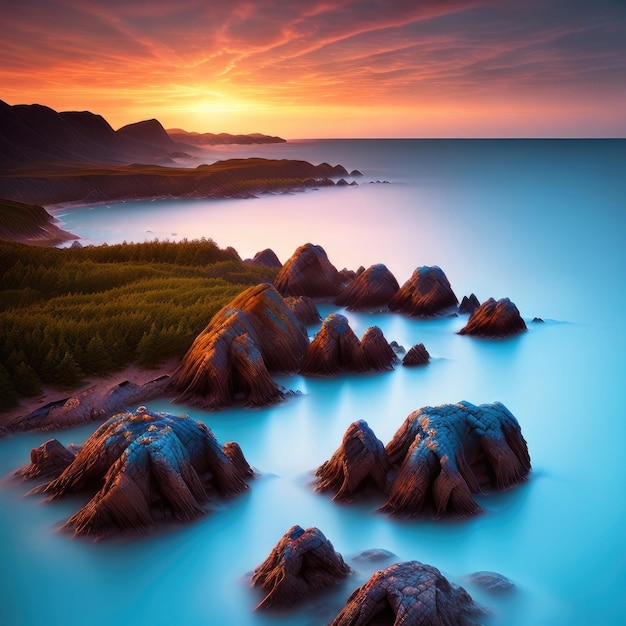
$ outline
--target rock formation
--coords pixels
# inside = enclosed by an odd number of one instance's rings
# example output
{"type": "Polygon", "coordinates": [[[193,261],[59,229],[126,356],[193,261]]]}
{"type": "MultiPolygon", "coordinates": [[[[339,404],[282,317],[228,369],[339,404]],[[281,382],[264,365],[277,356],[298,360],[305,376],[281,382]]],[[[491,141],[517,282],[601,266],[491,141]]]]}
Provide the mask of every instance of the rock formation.
{"type": "Polygon", "coordinates": [[[338,271],[330,262],[325,251],[321,246],[308,243],[299,247],[283,266],[279,272],[274,282],[277,289],[283,296],[297,296],[304,295],[316,298],[332,298],[338,294],[341,288],[341,278],[338,271]]]}
{"type": "Polygon", "coordinates": [[[423,266],[417,268],[413,273],[410,279],[405,282],[392,298],[389,304],[390,311],[405,313],[412,316],[429,317],[447,313],[459,303],[444,272],[437,266],[423,266]]]}
{"type": "Polygon", "coordinates": [[[298,372],[309,342],[306,328],[297,318],[274,287],[267,283],[248,288],[214,316],[206,328],[197,337],[172,376],[172,388],[179,393],[175,401],[192,403],[208,408],[219,408],[230,404],[239,397],[252,406],[266,405],[281,398],[282,394],[268,372],[298,372]]]}
{"type": "Polygon", "coordinates": [[[50,480],[59,476],[71,463],[75,457],[75,453],[61,444],[57,439],[50,439],[37,448],[32,449],[30,455],[31,463],[16,472],[16,476],[26,479],[45,479],[50,480]]]}
{"type": "Polygon", "coordinates": [[[395,353],[384,337],[380,328],[374,326],[367,329],[361,342],[350,327],[346,317],[339,314],[331,314],[323,321],[321,329],[311,342],[301,366],[300,373],[307,375],[332,375],[341,372],[355,372],[378,371],[393,369],[393,363],[397,361],[395,353]]]}
{"type": "Polygon", "coordinates": [[[383,492],[387,489],[387,478],[390,466],[384,446],[363,419],[351,424],[346,431],[341,445],[330,459],[317,469],[315,474],[317,478],[316,489],[321,492],[330,491],[336,492],[332,500],[349,502],[372,486],[383,492]]]}
{"type": "Polygon", "coordinates": [[[249,260],[246,260],[247,263],[255,265],[259,265],[269,267],[281,268],[282,264],[273,250],[268,248],[261,251],[257,252],[253,258],[249,260]]]}
{"type": "Polygon", "coordinates": [[[321,317],[313,300],[307,296],[290,296],[285,298],[285,302],[300,322],[306,326],[314,325],[321,321],[321,317]]]}
{"type": "Polygon", "coordinates": [[[468,577],[468,582],[476,586],[493,595],[499,595],[511,593],[516,590],[516,585],[508,578],[496,572],[486,571],[473,572],[468,577]]]}
{"type": "Polygon", "coordinates": [[[516,306],[509,298],[497,300],[490,298],[470,315],[467,325],[460,330],[458,334],[499,338],[527,331],[527,327],[516,306]]]}
{"type": "Polygon", "coordinates": [[[66,522],[65,527],[73,530],[78,535],[88,535],[99,538],[118,532],[137,532],[149,530],[158,519],[173,517],[183,521],[192,519],[204,513],[204,506],[213,494],[228,498],[247,489],[247,481],[253,473],[236,443],[222,447],[207,426],[186,417],[151,412],[140,406],[136,412],[117,415],[107,421],[90,436],[71,462],[56,479],[33,490],[56,499],[69,494],[97,492],[84,506],[66,522]]]}
{"type": "Polygon", "coordinates": [[[316,592],[334,585],[347,576],[350,570],[342,558],[334,549],[331,543],[319,529],[312,527],[305,530],[296,525],[288,530],[273,549],[265,561],[255,569],[252,579],[253,586],[261,588],[266,594],[262,601],[258,604],[257,608],[292,605],[304,600],[316,592]]]}
{"type": "Polygon", "coordinates": [[[383,451],[374,434],[364,421],[353,422],[347,430],[341,445],[331,458],[316,470],[318,491],[335,491],[334,499],[349,500],[375,487],[388,498],[380,510],[400,517],[416,517],[427,515],[437,517],[466,517],[481,511],[472,494],[509,488],[525,480],[530,470],[530,458],[519,424],[513,415],[499,402],[477,406],[464,401],[456,404],[422,408],[410,414],[383,451]]]}
{"type": "Polygon", "coordinates": [[[415,561],[398,563],[377,572],[362,586],[356,589],[349,598],[345,606],[329,626],[364,626],[376,624],[394,624],[394,626],[468,626],[476,624],[480,611],[468,593],[461,587],[454,586],[434,567],[415,561]]]}
{"type": "Polygon", "coordinates": [[[367,329],[363,335],[361,341],[361,350],[364,362],[364,366],[367,371],[375,371],[392,370],[394,365],[398,360],[395,352],[385,338],[381,329],[377,326],[372,326],[367,329]]]}
{"type": "Polygon", "coordinates": [[[396,279],[384,264],[375,264],[358,274],[339,294],[333,302],[339,306],[345,306],[350,310],[383,310],[387,308],[392,298],[400,288],[396,279]]]}
{"type": "Polygon", "coordinates": [[[467,517],[482,510],[471,495],[482,491],[503,490],[525,481],[530,469],[530,457],[518,422],[505,406],[498,402],[476,406],[466,402],[435,407],[425,407],[411,413],[385,448],[391,465],[398,470],[391,483],[387,501],[380,510],[401,517],[417,517],[431,510],[435,517],[467,517]]]}
{"type": "Polygon", "coordinates": [[[471,314],[480,306],[480,302],[474,293],[469,296],[464,296],[459,307],[459,313],[464,314],[471,314]]]}
{"type": "Polygon", "coordinates": [[[404,366],[416,366],[428,364],[430,356],[423,343],[412,346],[401,361],[404,366]]]}
{"type": "Polygon", "coordinates": [[[365,365],[359,340],[350,327],[346,317],[339,314],[332,314],[326,317],[319,332],[311,342],[308,348],[300,369],[302,374],[326,375],[333,375],[343,371],[355,372],[364,371],[365,365]]]}

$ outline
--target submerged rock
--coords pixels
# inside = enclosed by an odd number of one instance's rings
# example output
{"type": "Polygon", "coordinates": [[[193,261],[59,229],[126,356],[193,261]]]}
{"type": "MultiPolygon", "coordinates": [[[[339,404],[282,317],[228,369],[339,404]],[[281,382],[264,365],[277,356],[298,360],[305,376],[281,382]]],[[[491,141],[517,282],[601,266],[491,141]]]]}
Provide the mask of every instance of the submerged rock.
{"type": "Polygon", "coordinates": [[[471,314],[480,306],[480,302],[474,293],[469,296],[464,296],[459,307],[459,313],[464,314],[471,314]]]}
{"type": "Polygon", "coordinates": [[[490,298],[470,315],[467,325],[460,330],[458,334],[498,338],[512,335],[526,331],[527,327],[516,306],[509,298],[497,300],[490,298]]]}
{"type": "Polygon", "coordinates": [[[384,492],[387,487],[387,476],[390,469],[390,464],[383,444],[375,435],[364,420],[359,420],[351,424],[346,431],[341,445],[330,459],[317,469],[315,473],[317,478],[316,487],[318,491],[331,491],[336,492],[332,500],[351,501],[357,495],[365,492],[373,486],[384,492]]]}
{"type": "Polygon", "coordinates": [[[374,326],[367,329],[361,342],[350,327],[346,317],[339,314],[331,314],[324,320],[320,330],[310,344],[302,364],[300,372],[305,375],[332,375],[342,372],[367,372],[393,369],[393,364],[397,359],[395,353],[384,337],[380,328],[374,326]]]}
{"type": "Polygon", "coordinates": [[[362,493],[376,489],[388,498],[379,510],[399,517],[467,517],[481,511],[472,494],[506,489],[525,481],[531,466],[527,446],[516,418],[499,402],[477,406],[464,402],[434,407],[425,407],[411,413],[384,449],[365,421],[356,421],[348,427],[341,445],[329,460],[316,469],[316,490],[335,492],[334,499],[349,500],[362,493]]]}
{"type": "Polygon", "coordinates": [[[331,543],[318,528],[312,527],[305,530],[296,524],[286,532],[263,563],[255,569],[252,578],[252,586],[259,587],[267,594],[258,605],[256,609],[292,605],[303,601],[316,592],[335,585],[348,575],[350,570],[339,553],[335,551],[331,543]]]}
{"type": "Polygon", "coordinates": [[[221,446],[206,425],[183,416],[178,417],[161,413],[153,413],[140,406],[136,412],[120,414],[108,420],[91,435],[70,463],[56,479],[35,489],[32,493],[44,493],[55,499],[71,494],[96,492],[92,498],[65,523],[65,528],[71,529],[78,535],[89,535],[98,539],[117,532],[143,532],[153,527],[157,519],[173,517],[182,521],[190,520],[204,513],[204,506],[213,494],[228,497],[248,489],[247,481],[253,474],[238,445],[221,446]]]}
{"type": "Polygon", "coordinates": [[[485,591],[494,595],[507,594],[515,591],[517,587],[511,580],[499,573],[487,571],[481,571],[470,574],[468,578],[468,582],[481,588],[485,591]]]}
{"type": "Polygon", "coordinates": [[[498,402],[476,406],[466,402],[423,408],[410,414],[385,448],[392,466],[397,469],[389,490],[387,502],[381,507],[381,511],[404,517],[417,517],[431,510],[435,517],[467,517],[482,510],[471,495],[482,491],[505,490],[526,480],[531,466],[527,447],[518,422],[506,407],[498,402]]]}
{"type": "Polygon", "coordinates": [[[309,343],[306,329],[273,286],[268,283],[248,288],[214,316],[206,328],[197,337],[172,376],[171,387],[179,393],[175,401],[187,402],[207,408],[219,408],[230,404],[241,396],[247,404],[256,406],[269,404],[281,398],[283,394],[271,377],[269,372],[296,372],[299,368],[309,343]]]}
{"type": "Polygon", "coordinates": [[[434,567],[415,561],[408,561],[395,564],[374,574],[367,582],[352,593],[343,609],[331,622],[329,626],[364,626],[376,624],[392,624],[396,626],[438,626],[442,625],[469,626],[477,623],[481,612],[468,593],[461,587],[454,586],[434,567]]]}
{"type": "Polygon", "coordinates": [[[437,266],[423,266],[416,269],[409,280],[404,283],[390,301],[389,306],[390,311],[405,313],[412,316],[429,317],[444,314],[456,307],[458,301],[443,270],[437,266]]]}
{"type": "Polygon", "coordinates": [[[387,308],[392,298],[400,288],[396,279],[384,264],[377,264],[371,266],[356,276],[341,292],[335,299],[334,303],[339,306],[344,306],[351,310],[383,310],[387,308]]]}
{"type": "Polygon", "coordinates": [[[405,366],[414,366],[425,365],[429,363],[430,355],[422,342],[411,347],[402,360],[402,364],[405,366]]]}
{"type": "Polygon", "coordinates": [[[341,288],[342,281],[339,273],[335,266],[330,262],[325,251],[321,246],[308,243],[299,247],[283,266],[279,272],[274,282],[277,290],[284,296],[297,296],[304,295],[316,298],[332,298],[338,294],[341,288]]]}

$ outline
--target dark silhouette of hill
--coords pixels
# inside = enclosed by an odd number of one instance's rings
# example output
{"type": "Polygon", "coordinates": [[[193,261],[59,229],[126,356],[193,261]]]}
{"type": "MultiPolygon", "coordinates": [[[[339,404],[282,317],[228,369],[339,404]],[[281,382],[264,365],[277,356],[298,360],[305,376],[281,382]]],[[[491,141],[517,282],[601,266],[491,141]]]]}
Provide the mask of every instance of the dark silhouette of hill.
{"type": "Polygon", "coordinates": [[[177,128],[172,129],[167,129],[167,134],[175,141],[195,145],[200,147],[212,145],[247,144],[285,143],[285,139],[275,136],[271,136],[258,133],[247,134],[213,133],[204,133],[190,132],[177,128]]]}
{"type": "Polygon", "coordinates": [[[188,143],[182,143],[171,138],[165,130],[161,123],[155,119],[151,119],[126,125],[117,130],[117,134],[128,139],[152,146],[164,151],[170,155],[193,150],[193,147],[188,143]]]}

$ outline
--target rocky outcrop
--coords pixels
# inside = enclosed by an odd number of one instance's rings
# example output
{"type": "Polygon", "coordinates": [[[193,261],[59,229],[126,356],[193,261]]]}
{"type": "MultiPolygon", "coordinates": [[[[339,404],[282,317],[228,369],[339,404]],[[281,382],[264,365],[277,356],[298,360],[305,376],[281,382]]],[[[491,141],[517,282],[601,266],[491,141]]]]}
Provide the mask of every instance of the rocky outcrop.
{"type": "Polygon", "coordinates": [[[339,306],[344,306],[351,310],[362,310],[373,311],[386,309],[399,288],[397,280],[384,264],[377,264],[371,266],[356,276],[341,292],[335,299],[334,303],[339,306]]]}
{"type": "Polygon", "coordinates": [[[57,478],[33,490],[57,498],[70,494],[95,493],[91,499],[65,523],[65,527],[77,534],[101,538],[117,532],[143,532],[153,527],[158,520],[172,517],[182,521],[190,520],[204,513],[206,504],[213,495],[228,497],[244,491],[253,472],[236,444],[222,447],[213,434],[202,422],[195,422],[187,417],[150,412],[143,406],[134,412],[117,415],[103,424],[90,436],[71,462],[57,478]]]}
{"type": "Polygon", "coordinates": [[[508,578],[496,572],[486,571],[479,571],[469,575],[467,579],[469,583],[478,587],[484,591],[493,595],[499,595],[512,593],[517,589],[516,585],[508,578]]]}
{"type": "Polygon", "coordinates": [[[402,359],[402,364],[405,366],[417,366],[429,364],[430,356],[423,343],[412,346],[402,359]]]}
{"type": "Polygon", "coordinates": [[[298,296],[303,295],[315,298],[333,298],[339,293],[342,283],[338,270],[329,260],[325,251],[321,246],[308,243],[299,247],[283,266],[279,272],[274,282],[277,290],[284,296],[298,296]]]}
{"type": "Polygon", "coordinates": [[[406,281],[389,302],[390,311],[405,313],[411,316],[428,317],[445,314],[456,308],[458,301],[443,270],[437,266],[423,266],[417,268],[413,273],[410,279],[406,281]]]}
{"type": "Polygon", "coordinates": [[[298,372],[309,342],[306,328],[297,318],[274,287],[268,283],[248,288],[214,316],[206,328],[197,337],[172,376],[171,388],[179,394],[175,401],[192,403],[207,408],[214,409],[229,405],[239,398],[253,406],[266,405],[281,398],[283,394],[271,377],[270,372],[298,372]]]}
{"type": "Polygon", "coordinates": [[[350,570],[342,558],[334,549],[331,543],[319,529],[312,527],[305,530],[296,525],[288,530],[261,565],[256,568],[252,577],[253,586],[261,588],[266,594],[262,601],[258,604],[257,609],[291,605],[301,602],[316,592],[337,584],[348,575],[350,570]]]}
{"type": "Polygon", "coordinates": [[[356,372],[363,371],[365,367],[359,340],[350,327],[346,317],[339,314],[331,314],[323,321],[321,329],[310,343],[300,369],[301,373],[307,375],[333,375],[343,371],[356,372]]]}
{"type": "Polygon", "coordinates": [[[377,371],[392,370],[394,365],[398,360],[395,352],[385,338],[381,329],[375,325],[367,329],[363,335],[361,341],[361,350],[364,362],[364,366],[367,371],[377,371]]]}
{"type": "Polygon", "coordinates": [[[463,296],[458,312],[461,314],[471,314],[480,306],[480,302],[474,293],[469,296],[463,296]]]}
{"type": "Polygon", "coordinates": [[[384,337],[380,328],[374,326],[367,329],[361,342],[350,327],[346,317],[339,314],[331,314],[323,321],[321,329],[310,343],[301,367],[300,372],[305,375],[332,375],[342,372],[355,372],[378,371],[393,369],[393,363],[397,361],[395,353],[384,337]]]}
{"type": "Polygon", "coordinates": [[[465,517],[478,513],[481,509],[472,496],[476,493],[507,489],[524,481],[530,470],[530,456],[518,422],[505,406],[498,402],[476,406],[466,402],[423,408],[410,414],[383,451],[374,434],[363,420],[354,422],[347,430],[341,445],[331,458],[316,470],[317,490],[335,492],[334,499],[349,500],[375,487],[388,498],[380,510],[399,517],[465,517]]]}
{"type": "Polygon", "coordinates": [[[398,563],[377,572],[363,585],[352,593],[345,606],[329,626],[364,626],[376,624],[394,624],[394,626],[438,626],[442,625],[467,626],[478,623],[479,609],[470,596],[463,588],[454,586],[434,567],[415,561],[398,563]]]}
{"type": "Polygon", "coordinates": [[[330,491],[334,492],[333,500],[349,502],[359,495],[373,487],[384,492],[387,488],[387,478],[390,466],[383,444],[375,435],[364,420],[360,420],[351,424],[346,431],[341,445],[330,459],[316,470],[316,489],[321,492],[330,491]]]}
{"type": "Polygon", "coordinates": [[[246,263],[254,265],[258,265],[266,267],[270,267],[281,268],[282,264],[273,250],[268,248],[261,251],[257,252],[253,258],[245,261],[246,263]]]}
{"type": "Polygon", "coordinates": [[[472,313],[466,326],[460,330],[458,334],[485,337],[501,338],[526,331],[527,327],[516,306],[509,298],[497,300],[490,298],[472,313]]]}
{"type": "Polygon", "coordinates": [[[71,464],[75,457],[75,453],[61,444],[57,439],[50,439],[38,447],[31,450],[30,458],[31,463],[16,472],[16,476],[25,479],[45,479],[50,480],[57,477],[71,464]]]}
{"type": "Polygon", "coordinates": [[[317,308],[312,299],[307,296],[290,296],[285,298],[285,302],[300,322],[306,326],[314,325],[321,321],[321,317],[317,308]]]}
{"type": "Polygon", "coordinates": [[[437,517],[466,517],[477,513],[482,509],[471,495],[483,491],[505,490],[524,481],[530,470],[530,456],[518,422],[506,407],[498,402],[476,406],[466,402],[435,407],[425,407],[411,413],[385,448],[391,465],[398,470],[390,484],[387,501],[380,509],[384,512],[403,517],[416,517],[428,512],[437,517]]]}

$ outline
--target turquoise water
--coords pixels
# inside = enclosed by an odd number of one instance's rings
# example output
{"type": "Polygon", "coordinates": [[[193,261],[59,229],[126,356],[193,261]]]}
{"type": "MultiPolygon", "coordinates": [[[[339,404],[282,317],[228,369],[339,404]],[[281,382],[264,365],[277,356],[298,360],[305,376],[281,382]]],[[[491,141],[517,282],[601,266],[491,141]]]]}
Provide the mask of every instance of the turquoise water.
{"type": "MultiPolygon", "coordinates": [[[[156,201],[74,209],[60,214],[64,227],[93,242],[206,236],[237,249],[244,258],[270,246],[284,262],[302,242],[320,243],[338,268],[385,262],[402,284],[419,264],[442,266],[459,298],[474,291],[480,300],[510,296],[529,324],[529,333],[499,343],[457,336],[465,317],[420,321],[389,314],[346,314],[359,337],[369,325],[380,325],[386,336],[408,347],[423,341],[433,358],[428,367],[330,379],[282,377],[279,382],[302,394],[264,410],[233,409],[209,413],[171,405],[167,399],[149,404],[153,410],[188,413],[208,424],[221,442],[235,439],[259,474],[249,492],[189,526],[173,526],[136,541],[90,542],[72,539],[56,529],[81,503],[69,500],[44,505],[38,496],[25,496],[27,486],[5,483],[0,491],[1,624],[125,625],[218,624],[313,626],[328,623],[348,596],[377,566],[359,564],[351,557],[369,548],[385,548],[402,560],[416,559],[434,565],[492,610],[489,625],[618,625],[626,622],[626,500],[622,495],[626,474],[626,417],[622,404],[626,339],[623,330],[626,223],[625,142],[613,141],[360,141],[307,142],[255,148],[257,156],[283,156],[342,164],[365,173],[360,187],[313,191],[241,201],[156,201]],[[534,466],[528,483],[504,494],[480,498],[486,513],[465,522],[397,521],[375,512],[379,500],[339,506],[311,489],[312,472],[334,452],[350,422],[364,418],[385,444],[409,413],[419,407],[463,400],[477,403],[501,401],[519,418],[534,466]],[[261,597],[250,589],[246,575],[265,558],[282,534],[292,525],[318,526],[357,571],[342,588],[295,612],[263,614],[252,610],[261,597]],[[492,598],[465,583],[465,575],[478,570],[495,570],[515,581],[519,592],[507,598],[492,598]],[[547,320],[545,324],[530,324],[535,315],[547,320]],[[366,181],[384,179],[393,183],[372,185],[366,181]]],[[[30,449],[54,435],[65,444],[84,441],[94,426],[64,432],[25,434],[0,440],[0,475],[27,463],[30,449]]],[[[215,152],[215,159],[238,154],[232,149],[215,152]]]]}

